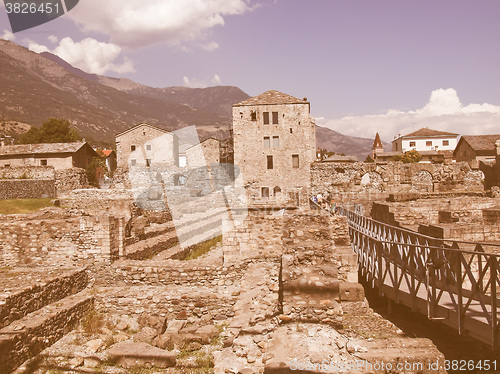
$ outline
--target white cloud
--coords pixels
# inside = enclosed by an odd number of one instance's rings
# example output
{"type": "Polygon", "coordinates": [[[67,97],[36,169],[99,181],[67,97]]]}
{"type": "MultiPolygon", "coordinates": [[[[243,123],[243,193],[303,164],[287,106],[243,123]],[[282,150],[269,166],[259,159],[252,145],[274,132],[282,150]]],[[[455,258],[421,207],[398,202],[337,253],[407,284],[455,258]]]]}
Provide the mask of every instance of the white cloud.
{"type": "Polygon", "coordinates": [[[57,36],[55,35],[50,35],[48,38],[49,41],[53,43],[57,43],[59,40],[57,36]]]}
{"type": "Polygon", "coordinates": [[[8,30],[4,30],[3,34],[0,35],[0,39],[8,40],[13,41],[15,40],[15,36],[12,32],[8,30]]]}
{"type": "Polygon", "coordinates": [[[485,103],[464,105],[459,100],[456,90],[450,88],[434,90],[431,94],[429,101],[423,108],[412,111],[402,111],[395,109],[388,110],[385,114],[357,116],[348,116],[338,119],[317,121],[318,125],[327,127],[346,135],[371,138],[378,132],[383,140],[391,142],[396,135],[409,133],[423,127],[427,127],[437,130],[447,131],[462,134],[479,134],[500,133],[500,106],[485,103]]]}
{"type": "Polygon", "coordinates": [[[189,78],[186,76],[183,77],[183,81],[185,86],[187,87],[194,88],[205,88],[209,86],[212,86],[221,85],[222,83],[220,76],[218,74],[214,74],[213,78],[203,79],[202,80],[195,78],[189,78]]]}
{"type": "Polygon", "coordinates": [[[30,40],[28,48],[33,51],[38,53],[46,51],[50,52],[58,56],[73,66],[81,69],[86,72],[103,75],[108,72],[123,73],[134,72],[133,62],[125,56],[122,63],[114,62],[120,57],[122,50],[120,47],[111,43],[103,43],[91,38],[87,38],[79,42],[75,42],[71,38],[67,37],[62,39],[57,47],[53,50],[49,50],[46,46],[40,45],[30,40]]]}
{"type": "Polygon", "coordinates": [[[86,0],[80,2],[68,15],[76,23],[81,26],[84,31],[96,31],[109,36],[111,42],[125,48],[135,49],[161,43],[166,43],[172,46],[194,43],[194,45],[210,50],[218,47],[217,43],[211,42],[205,42],[212,28],[225,25],[224,16],[243,14],[251,9],[244,0],[150,0],[146,1],[140,0],[86,0]]]}

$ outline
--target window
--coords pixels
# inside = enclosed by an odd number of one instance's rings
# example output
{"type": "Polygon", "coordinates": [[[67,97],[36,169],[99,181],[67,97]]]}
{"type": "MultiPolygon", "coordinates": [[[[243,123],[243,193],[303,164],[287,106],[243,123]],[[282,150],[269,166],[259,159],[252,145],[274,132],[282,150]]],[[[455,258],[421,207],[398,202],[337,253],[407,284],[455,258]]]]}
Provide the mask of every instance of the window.
{"type": "Polygon", "coordinates": [[[293,129],[292,128],[288,129],[290,130],[290,134],[294,133],[293,132],[293,129]]]}
{"type": "Polygon", "coordinates": [[[278,148],[279,146],[279,136],[273,136],[273,148],[278,148]]]}
{"type": "Polygon", "coordinates": [[[266,137],[264,137],[264,148],[270,148],[270,137],[268,136],[266,137]]]}
{"type": "Polygon", "coordinates": [[[135,145],[131,145],[131,151],[135,151],[136,150],[136,146],[135,145]]]}
{"type": "Polygon", "coordinates": [[[442,143],[443,146],[449,146],[449,140],[443,140],[442,143]]]}
{"type": "Polygon", "coordinates": [[[268,155],[267,158],[267,169],[273,169],[273,157],[272,155],[268,155]]]}
{"type": "Polygon", "coordinates": [[[150,151],[152,148],[152,146],[148,144],[147,146],[146,144],[146,150],[150,151]]]}
{"type": "Polygon", "coordinates": [[[179,167],[186,167],[187,163],[187,159],[185,155],[180,155],[179,158],[179,167]]]}
{"type": "Polygon", "coordinates": [[[292,155],[292,167],[295,168],[299,168],[299,155],[292,155]]]}
{"type": "Polygon", "coordinates": [[[274,192],[274,196],[275,196],[280,193],[281,193],[281,188],[279,186],[275,186],[277,187],[274,187],[274,191],[272,192],[274,192]]]}
{"type": "Polygon", "coordinates": [[[135,159],[131,159],[131,166],[136,166],[136,160],[135,159]]]}
{"type": "Polygon", "coordinates": [[[147,167],[151,166],[151,159],[146,159],[146,165],[147,167]]]}
{"type": "Polygon", "coordinates": [[[272,112],[273,125],[274,124],[278,124],[278,112],[272,112]]]}
{"type": "Polygon", "coordinates": [[[187,179],[184,175],[180,174],[176,174],[175,176],[174,174],[174,185],[176,186],[180,186],[185,185],[187,179]]]}
{"type": "Polygon", "coordinates": [[[251,121],[255,121],[257,120],[257,116],[256,111],[251,111],[251,121]]]}
{"type": "Polygon", "coordinates": [[[261,190],[261,197],[264,198],[269,198],[269,187],[262,187],[261,190]]]}
{"type": "Polygon", "coordinates": [[[265,124],[269,124],[269,112],[263,112],[263,123],[265,124]]]}
{"type": "Polygon", "coordinates": [[[426,146],[432,146],[432,141],[426,141],[426,146]]]}
{"type": "Polygon", "coordinates": [[[41,166],[46,166],[48,165],[48,161],[46,159],[42,159],[40,162],[41,166]]]}
{"type": "MultiPolygon", "coordinates": [[[[410,141],[409,144],[410,147],[416,147],[416,142],[414,141],[410,141]]],[[[397,152],[397,149],[396,150],[397,152]]]]}

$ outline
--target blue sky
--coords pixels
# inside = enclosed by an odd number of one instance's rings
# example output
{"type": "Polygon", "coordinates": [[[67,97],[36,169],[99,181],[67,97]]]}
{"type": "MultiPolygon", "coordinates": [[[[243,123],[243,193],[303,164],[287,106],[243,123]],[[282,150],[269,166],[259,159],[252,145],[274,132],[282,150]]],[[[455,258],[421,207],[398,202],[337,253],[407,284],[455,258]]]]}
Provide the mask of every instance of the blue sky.
{"type": "Polygon", "coordinates": [[[424,126],[467,134],[500,133],[500,0],[373,0],[150,0],[80,0],[79,4],[65,16],[44,25],[12,35],[4,9],[0,9],[0,37],[10,39],[35,51],[49,50],[85,71],[106,75],[129,78],[137,82],[156,87],[183,85],[197,87],[234,84],[252,96],[273,88],[311,101],[311,110],[318,123],[345,134],[372,138],[378,130],[385,141],[395,136],[424,126]]]}

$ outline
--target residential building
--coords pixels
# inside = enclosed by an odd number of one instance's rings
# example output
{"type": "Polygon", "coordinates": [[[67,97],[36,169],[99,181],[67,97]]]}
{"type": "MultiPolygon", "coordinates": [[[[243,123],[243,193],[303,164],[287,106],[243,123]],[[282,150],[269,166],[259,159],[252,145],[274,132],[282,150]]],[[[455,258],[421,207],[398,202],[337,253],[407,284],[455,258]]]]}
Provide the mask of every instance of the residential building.
{"type": "Polygon", "coordinates": [[[455,150],[453,156],[456,161],[471,161],[475,160],[482,161],[495,161],[496,155],[495,142],[500,140],[500,134],[494,134],[490,135],[464,135],[461,137],[455,150]]]}
{"type": "Polygon", "coordinates": [[[219,164],[220,162],[221,150],[220,143],[216,138],[210,137],[199,143],[186,149],[185,153],[186,155],[186,162],[189,167],[202,167],[209,166],[213,164],[219,164]]]}
{"type": "Polygon", "coordinates": [[[102,150],[102,152],[105,158],[105,161],[106,167],[109,172],[113,172],[116,168],[117,164],[117,160],[116,153],[114,150],[102,150]]]}
{"type": "Polygon", "coordinates": [[[74,142],[72,143],[47,143],[19,145],[9,145],[0,147],[0,167],[7,167],[36,166],[51,166],[57,169],[66,169],[74,167],[85,168],[92,162],[93,158],[99,156],[87,142],[74,142]]]}
{"type": "Polygon", "coordinates": [[[459,134],[435,130],[427,128],[422,128],[407,135],[399,136],[392,141],[392,151],[397,152],[404,153],[411,150],[415,150],[419,152],[426,151],[453,151],[457,144],[457,138],[459,134]]]}
{"type": "Polygon", "coordinates": [[[278,205],[295,204],[306,204],[310,193],[310,166],[316,156],[315,120],[310,116],[310,104],[306,98],[300,99],[277,91],[271,90],[249,99],[233,105],[234,167],[241,172],[251,203],[274,204],[278,205]]]}
{"type": "Polygon", "coordinates": [[[120,168],[127,169],[131,166],[142,166],[147,167],[151,165],[153,161],[158,165],[168,166],[169,165],[178,165],[179,161],[178,139],[176,135],[158,127],[144,123],[141,123],[116,135],[117,165],[120,168]]]}

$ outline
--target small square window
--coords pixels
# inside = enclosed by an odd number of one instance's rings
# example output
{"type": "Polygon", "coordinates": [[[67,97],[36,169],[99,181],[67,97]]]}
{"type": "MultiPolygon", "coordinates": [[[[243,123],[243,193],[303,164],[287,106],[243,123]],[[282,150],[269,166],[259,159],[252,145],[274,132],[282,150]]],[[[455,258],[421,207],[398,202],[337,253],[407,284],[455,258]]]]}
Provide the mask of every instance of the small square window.
{"type": "Polygon", "coordinates": [[[263,112],[263,123],[265,124],[269,124],[269,112],[263,112]]]}
{"type": "Polygon", "coordinates": [[[261,194],[262,198],[269,198],[269,187],[262,187],[261,190],[261,194]]]}
{"type": "Polygon", "coordinates": [[[432,146],[432,141],[426,141],[426,146],[432,146]]]}
{"type": "Polygon", "coordinates": [[[135,145],[131,145],[131,151],[135,151],[136,150],[136,146],[135,145]]]}
{"type": "Polygon", "coordinates": [[[414,141],[410,141],[409,144],[410,147],[415,147],[416,146],[416,142],[414,141]]]}
{"type": "Polygon", "coordinates": [[[136,160],[135,159],[131,159],[131,166],[136,166],[136,160]]]}
{"type": "Polygon", "coordinates": [[[272,116],[273,124],[278,124],[278,112],[272,112],[272,116]]]}
{"type": "Polygon", "coordinates": [[[42,159],[40,162],[41,166],[46,166],[48,165],[48,161],[46,159],[42,159]]]}
{"type": "Polygon", "coordinates": [[[264,137],[264,148],[270,148],[270,137],[266,136],[268,137],[264,137]]]}
{"type": "Polygon", "coordinates": [[[295,168],[299,168],[299,155],[292,155],[292,167],[295,168]]]}
{"type": "Polygon", "coordinates": [[[273,136],[273,148],[278,148],[279,146],[279,136],[273,136]]]}
{"type": "Polygon", "coordinates": [[[273,169],[273,157],[272,155],[268,155],[267,158],[267,169],[273,169]]]}
{"type": "Polygon", "coordinates": [[[449,140],[443,140],[442,143],[443,146],[449,146],[449,140]]]}
{"type": "Polygon", "coordinates": [[[255,121],[257,120],[257,116],[256,111],[251,111],[251,121],[255,121]]]}
{"type": "Polygon", "coordinates": [[[146,146],[146,150],[150,151],[152,148],[153,147],[149,144],[147,145],[146,146]]]}

